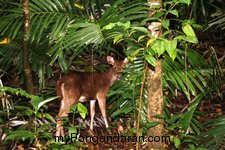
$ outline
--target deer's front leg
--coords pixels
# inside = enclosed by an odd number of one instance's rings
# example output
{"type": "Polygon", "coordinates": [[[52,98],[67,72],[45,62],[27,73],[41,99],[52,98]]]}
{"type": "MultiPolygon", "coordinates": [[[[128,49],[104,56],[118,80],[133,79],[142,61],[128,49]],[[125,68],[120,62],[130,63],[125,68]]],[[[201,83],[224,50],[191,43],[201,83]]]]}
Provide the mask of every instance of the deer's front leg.
{"type": "Polygon", "coordinates": [[[95,113],[95,106],[96,100],[91,100],[90,103],[90,109],[91,121],[90,130],[94,131],[93,130],[93,124],[95,113]]]}
{"type": "Polygon", "coordinates": [[[109,127],[107,119],[106,108],[106,99],[105,95],[100,96],[99,94],[98,96],[97,99],[98,97],[98,102],[101,113],[105,123],[106,128],[108,128],[109,127]]]}

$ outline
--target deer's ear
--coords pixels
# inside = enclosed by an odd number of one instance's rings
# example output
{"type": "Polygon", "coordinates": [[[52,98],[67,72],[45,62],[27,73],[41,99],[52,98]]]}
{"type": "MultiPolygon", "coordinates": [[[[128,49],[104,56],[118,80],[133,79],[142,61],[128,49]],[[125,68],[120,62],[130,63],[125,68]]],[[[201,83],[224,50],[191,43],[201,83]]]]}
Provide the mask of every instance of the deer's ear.
{"type": "Polygon", "coordinates": [[[130,63],[129,62],[128,58],[125,58],[123,62],[124,62],[124,64],[130,63]]]}
{"type": "Polygon", "coordinates": [[[115,61],[113,57],[109,56],[107,56],[107,62],[112,65],[114,65],[115,61]]]}

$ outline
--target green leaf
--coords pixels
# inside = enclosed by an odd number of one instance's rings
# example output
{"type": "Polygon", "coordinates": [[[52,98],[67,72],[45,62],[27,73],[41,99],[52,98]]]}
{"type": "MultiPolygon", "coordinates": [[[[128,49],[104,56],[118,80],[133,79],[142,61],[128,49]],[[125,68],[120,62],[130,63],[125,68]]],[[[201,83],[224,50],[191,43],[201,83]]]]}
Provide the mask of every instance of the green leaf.
{"type": "Polygon", "coordinates": [[[177,125],[181,126],[184,131],[186,132],[186,131],[190,125],[192,119],[198,105],[200,101],[200,98],[201,100],[203,95],[201,94],[199,95],[195,98],[186,112],[182,116],[177,123],[177,125]]]}
{"type": "Polygon", "coordinates": [[[132,27],[130,28],[144,33],[149,33],[149,31],[144,27],[132,27]]]}
{"type": "Polygon", "coordinates": [[[131,103],[130,103],[123,108],[123,112],[126,114],[131,113],[129,112],[133,111],[133,105],[132,107],[131,103]]]}
{"type": "Polygon", "coordinates": [[[75,127],[69,127],[68,130],[70,138],[71,138],[72,134],[73,136],[74,137],[73,133],[74,134],[77,134],[77,128],[75,127]]]}
{"type": "Polygon", "coordinates": [[[18,131],[14,131],[9,134],[5,139],[6,141],[9,140],[14,140],[18,139],[16,140],[20,139],[25,140],[29,138],[31,138],[31,140],[30,140],[31,142],[34,137],[34,133],[29,131],[21,130],[18,131]]]}
{"type": "Polygon", "coordinates": [[[146,45],[147,47],[152,46],[152,45],[156,39],[152,38],[148,40],[146,45]]]}
{"type": "Polygon", "coordinates": [[[58,54],[58,58],[59,64],[63,72],[64,72],[68,69],[67,62],[63,54],[63,52],[62,52],[58,54]]]}
{"type": "Polygon", "coordinates": [[[177,50],[175,49],[172,53],[172,55],[170,56],[172,59],[174,61],[177,55],[177,50]]]}
{"type": "Polygon", "coordinates": [[[191,0],[179,0],[180,3],[184,3],[190,5],[191,4],[191,0]]]}
{"type": "Polygon", "coordinates": [[[129,29],[131,25],[130,21],[127,21],[127,22],[123,24],[124,28],[124,30],[125,30],[129,29]]]}
{"type": "Polygon", "coordinates": [[[48,113],[45,113],[43,114],[44,116],[45,117],[54,123],[56,123],[55,119],[48,113]]]}
{"type": "Polygon", "coordinates": [[[86,116],[88,112],[87,108],[85,107],[86,106],[81,103],[78,103],[77,106],[78,111],[81,116],[81,117],[85,119],[86,116]]]}
{"type": "Polygon", "coordinates": [[[147,122],[145,125],[147,129],[154,127],[159,124],[161,123],[158,122],[147,122]]]}
{"type": "Polygon", "coordinates": [[[165,29],[169,30],[170,22],[170,20],[168,19],[166,19],[162,21],[162,25],[165,29]]]}
{"type": "Polygon", "coordinates": [[[7,86],[1,87],[0,85],[0,91],[3,92],[7,91],[13,93],[17,95],[20,94],[20,95],[25,97],[28,98],[33,98],[31,97],[35,95],[32,95],[21,89],[17,88],[5,87],[7,86]]]}
{"type": "Polygon", "coordinates": [[[102,28],[105,30],[109,30],[115,27],[115,23],[110,23],[102,28]]]}
{"type": "Polygon", "coordinates": [[[170,57],[172,58],[172,55],[176,49],[177,45],[177,40],[175,39],[171,40],[172,41],[168,40],[165,41],[166,49],[166,50],[170,57]]]}
{"type": "Polygon", "coordinates": [[[196,37],[195,33],[193,29],[190,24],[185,24],[187,25],[182,26],[182,29],[184,33],[188,36],[192,37],[196,37]]]}
{"type": "Polygon", "coordinates": [[[173,139],[175,147],[178,148],[179,147],[181,143],[180,139],[179,139],[175,137],[173,138],[175,139],[173,139]]]}
{"type": "Polygon", "coordinates": [[[57,98],[58,97],[52,97],[44,100],[42,97],[36,96],[32,96],[31,101],[30,102],[36,111],[38,111],[40,108],[41,107],[45,104],[57,98]]]}
{"type": "Polygon", "coordinates": [[[178,36],[174,39],[178,39],[186,41],[192,43],[197,43],[197,38],[196,37],[184,36],[178,36]]]}
{"type": "Polygon", "coordinates": [[[110,23],[102,28],[105,30],[113,29],[115,26],[120,26],[124,27],[124,31],[125,30],[129,29],[131,25],[130,21],[125,22],[127,23],[120,22],[114,23],[110,23]]]}
{"type": "Polygon", "coordinates": [[[148,55],[146,56],[145,57],[145,58],[149,64],[150,64],[155,67],[157,61],[153,56],[149,55],[148,55]]]}
{"type": "Polygon", "coordinates": [[[114,44],[117,43],[122,40],[123,36],[123,34],[118,34],[120,35],[116,35],[114,38],[113,42],[114,44]]]}
{"type": "Polygon", "coordinates": [[[171,10],[168,12],[176,16],[177,18],[178,16],[178,11],[176,10],[171,10]]]}
{"type": "Polygon", "coordinates": [[[197,88],[203,93],[204,91],[202,84],[201,86],[200,84],[196,79],[193,72],[188,72],[187,74],[189,79],[190,79],[192,83],[194,83],[197,88]]]}
{"type": "Polygon", "coordinates": [[[75,113],[77,109],[77,105],[73,105],[70,109],[71,114],[72,113],[75,113]]]}
{"type": "Polygon", "coordinates": [[[146,35],[142,35],[138,37],[138,42],[139,42],[146,37],[146,35]]]}
{"type": "Polygon", "coordinates": [[[39,109],[39,102],[40,104],[43,100],[43,98],[38,96],[33,96],[32,95],[31,100],[30,102],[36,111],[39,109]]]}
{"type": "Polygon", "coordinates": [[[112,118],[123,113],[122,110],[123,109],[119,109],[115,111],[111,114],[111,116],[112,118]]]}
{"type": "Polygon", "coordinates": [[[133,52],[130,56],[131,57],[136,57],[136,55],[141,51],[145,49],[143,48],[139,48],[133,52]]]}
{"type": "Polygon", "coordinates": [[[172,72],[173,77],[174,77],[178,84],[180,88],[180,90],[181,88],[183,92],[186,96],[189,101],[190,98],[189,93],[181,78],[179,77],[177,72],[180,72],[178,71],[174,72],[172,72]]]}
{"type": "Polygon", "coordinates": [[[196,92],[194,87],[192,83],[193,82],[190,82],[189,78],[188,78],[186,73],[184,74],[181,72],[177,72],[177,74],[186,86],[188,89],[188,91],[190,91],[192,95],[196,96],[196,92]]]}
{"type": "Polygon", "coordinates": [[[154,56],[156,54],[152,49],[148,47],[147,49],[146,47],[146,51],[149,55],[154,56]]]}
{"type": "Polygon", "coordinates": [[[42,101],[38,104],[38,111],[40,108],[41,107],[45,104],[51,101],[56,99],[58,97],[51,97],[42,101]]]}
{"type": "Polygon", "coordinates": [[[151,47],[159,56],[164,53],[165,49],[165,45],[164,47],[165,44],[163,40],[161,40],[157,39],[154,43],[152,47],[151,47]]]}
{"type": "Polygon", "coordinates": [[[172,117],[168,119],[167,122],[171,124],[175,124],[175,122],[183,115],[181,114],[175,114],[171,116],[172,117]]]}

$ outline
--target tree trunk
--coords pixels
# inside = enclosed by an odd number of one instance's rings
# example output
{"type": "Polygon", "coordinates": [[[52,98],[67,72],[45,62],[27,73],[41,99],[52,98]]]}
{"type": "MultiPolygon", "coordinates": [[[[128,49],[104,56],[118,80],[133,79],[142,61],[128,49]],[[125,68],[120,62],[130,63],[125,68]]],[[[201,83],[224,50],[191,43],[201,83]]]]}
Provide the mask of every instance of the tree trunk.
{"type": "Polygon", "coordinates": [[[24,26],[23,43],[23,69],[25,77],[25,81],[26,89],[29,93],[33,93],[33,87],[32,76],[32,72],[30,67],[29,56],[29,49],[28,42],[29,36],[30,20],[29,11],[28,0],[22,0],[23,10],[24,22],[24,26]]]}
{"type": "MultiPolygon", "coordinates": [[[[156,67],[155,65],[155,70],[149,69],[148,68],[147,75],[147,79],[148,89],[147,91],[148,95],[147,99],[148,103],[147,108],[148,106],[148,120],[151,122],[159,122],[163,123],[163,121],[162,119],[154,118],[155,115],[163,114],[164,109],[163,106],[163,101],[162,82],[162,71],[161,60],[157,60],[156,67]]],[[[158,125],[154,127],[149,129],[148,134],[150,136],[162,136],[163,134],[163,126],[162,124],[158,124],[158,125]]],[[[149,148],[158,148],[162,147],[163,143],[157,142],[149,142],[148,144],[149,148]]]]}
{"type": "MultiPolygon", "coordinates": [[[[148,120],[151,122],[159,122],[163,123],[163,121],[164,120],[153,117],[156,115],[162,115],[164,110],[163,105],[163,101],[162,82],[162,70],[161,61],[159,57],[156,64],[156,65],[154,69],[149,68],[147,72],[147,88],[148,86],[147,92],[148,98],[147,96],[148,112],[148,120]]],[[[161,22],[152,22],[148,27],[151,31],[152,36],[153,36],[157,38],[161,35],[161,30],[157,30],[161,27],[161,22]]],[[[161,124],[149,129],[148,134],[148,135],[153,137],[156,136],[162,136],[163,134],[163,124],[161,124]]],[[[160,142],[149,142],[148,145],[148,149],[155,148],[161,148],[164,144],[160,142]]],[[[162,0],[147,0],[151,7],[152,6],[161,6],[162,8],[162,0]]],[[[148,11],[148,16],[151,17],[154,15],[154,10],[150,9],[149,13],[148,11]]]]}

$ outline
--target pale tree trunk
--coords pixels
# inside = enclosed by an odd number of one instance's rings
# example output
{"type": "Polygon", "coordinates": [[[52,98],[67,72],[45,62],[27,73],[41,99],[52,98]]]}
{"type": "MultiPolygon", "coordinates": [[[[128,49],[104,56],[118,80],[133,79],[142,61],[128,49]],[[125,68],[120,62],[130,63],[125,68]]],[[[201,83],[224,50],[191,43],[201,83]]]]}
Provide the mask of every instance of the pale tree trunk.
{"type": "Polygon", "coordinates": [[[32,72],[30,67],[29,56],[29,48],[28,43],[29,35],[30,23],[29,8],[28,4],[28,0],[22,0],[23,9],[24,23],[24,27],[23,44],[23,69],[25,77],[25,81],[26,89],[29,93],[33,93],[33,87],[32,76],[32,72]]]}
{"type": "MultiPolygon", "coordinates": [[[[148,95],[147,100],[148,106],[147,104],[148,110],[148,120],[151,122],[159,122],[163,123],[163,121],[162,119],[154,118],[155,115],[159,115],[163,114],[163,110],[164,110],[163,106],[163,102],[162,83],[162,71],[161,60],[157,60],[157,62],[154,70],[150,69],[148,69],[147,74],[147,82],[148,86],[147,93],[148,95]]],[[[148,134],[148,136],[163,136],[163,126],[162,124],[158,124],[158,125],[154,127],[149,129],[148,134]]],[[[148,145],[149,148],[159,148],[163,146],[164,144],[165,143],[155,142],[149,142],[148,145]]]]}
{"type": "MultiPolygon", "coordinates": [[[[148,116],[148,120],[152,122],[159,122],[163,123],[163,121],[164,120],[153,117],[156,115],[162,115],[164,110],[163,105],[163,101],[162,82],[162,66],[160,58],[158,58],[156,65],[154,69],[149,68],[147,72],[147,96],[148,94],[147,100],[148,116]]],[[[161,23],[159,22],[153,22],[149,24],[148,29],[151,30],[151,34],[156,38],[160,36],[161,32],[161,23]]],[[[161,124],[149,129],[148,134],[150,136],[163,136],[163,126],[164,125],[161,124]]],[[[148,149],[155,148],[162,148],[164,144],[159,142],[149,142],[148,145],[148,149]]],[[[148,0],[148,2],[151,6],[155,6],[157,5],[162,7],[162,0],[148,0]]],[[[148,17],[152,17],[153,13],[154,15],[154,10],[150,10],[148,13],[148,17]]]]}

